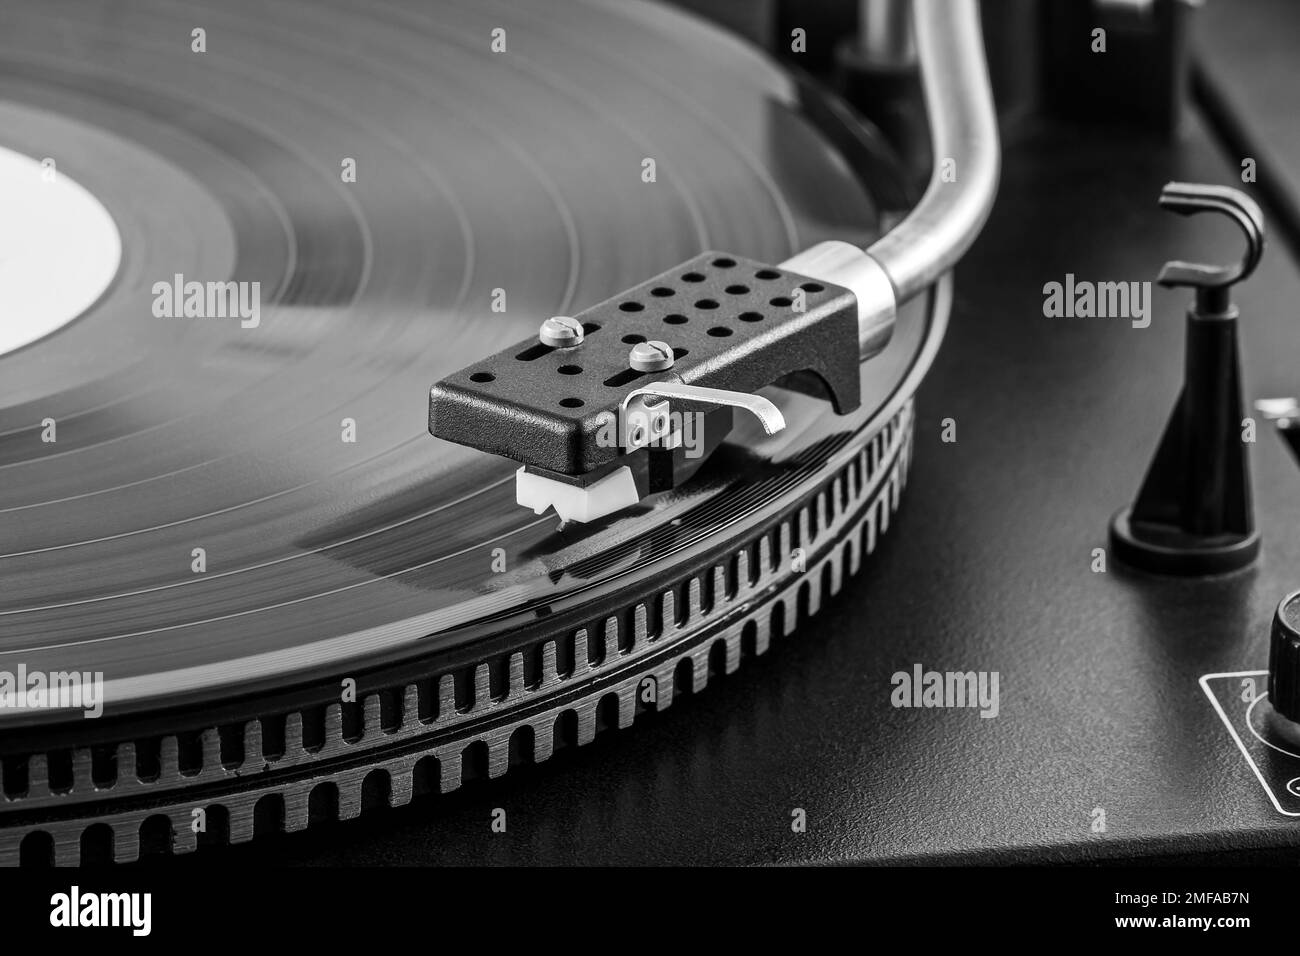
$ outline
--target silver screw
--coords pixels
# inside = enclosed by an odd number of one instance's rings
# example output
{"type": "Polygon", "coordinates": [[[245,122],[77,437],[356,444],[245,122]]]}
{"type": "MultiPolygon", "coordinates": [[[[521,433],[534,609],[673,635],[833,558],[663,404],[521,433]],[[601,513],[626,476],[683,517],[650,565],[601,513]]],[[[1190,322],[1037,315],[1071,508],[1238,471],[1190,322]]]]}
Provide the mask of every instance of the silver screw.
{"type": "Polygon", "coordinates": [[[629,363],[631,368],[643,372],[653,372],[662,371],[672,367],[674,363],[674,355],[670,346],[663,341],[649,341],[635,344],[629,354],[629,363]]]}
{"type": "Polygon", "coordinates": [[[565,348],[580,345],[584,337],[584,331],[581,323],[569,316],[555,316],[546,320],[539,329],[539,338],[542,344],[556,348],[565,348]]]}

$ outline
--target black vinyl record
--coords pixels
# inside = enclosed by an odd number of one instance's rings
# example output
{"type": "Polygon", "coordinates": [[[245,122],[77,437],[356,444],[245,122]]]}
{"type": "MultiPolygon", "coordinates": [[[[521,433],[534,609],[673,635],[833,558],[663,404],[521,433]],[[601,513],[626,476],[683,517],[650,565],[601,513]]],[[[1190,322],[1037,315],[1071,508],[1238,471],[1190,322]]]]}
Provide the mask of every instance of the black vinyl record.
{"type": "MultiPolygon", "coordinates": [[[[895,505],[910,427],[910,396],[943,327],[935,300],[908,306],[889,351],[863,368],[864,409],[839,419],[817,400],[773,390],[790,426],[772,439],[742,426],[688,486],[598,523],[563,528],[514,504],[513,463],[430,438],[425,427],[429,384],[535,332],[544,317],[571,313],[709,248],[776,263],[824,238],[869,243],[902,183],[870,132],[741,40],[666,6],[617,3],[373,2],[7,2],[0,18],[0,146],[56,165],[104,204],[122,237],[121,265],[103,296],[71,324],[0,359],[0,667],[104,673],[106,722],[58,737],[61,711],[1,711],[8,753],[34,753],[47,743],[140,738],[148,715],[205,705],[201,728],[260,714],[249,701],[349,675],[391,668],[446,652],[468,670],[454,674],[457,708],[478,683],[472,664],[495,655],[506,668],[513,637],[584,616],[594,619],[672,585],[674,568],[697,569],[751,535],[776,534],[776,524],[847,469],[892,464],[895,505]],[[259,284],[258,320],[156,316],[157,284],[178,277],[259,284]],[[57,421],[57,442],[41,440],[45,420],[57,421]]],[[[858,470],[856,492],[876,494],[858,470]]]]}

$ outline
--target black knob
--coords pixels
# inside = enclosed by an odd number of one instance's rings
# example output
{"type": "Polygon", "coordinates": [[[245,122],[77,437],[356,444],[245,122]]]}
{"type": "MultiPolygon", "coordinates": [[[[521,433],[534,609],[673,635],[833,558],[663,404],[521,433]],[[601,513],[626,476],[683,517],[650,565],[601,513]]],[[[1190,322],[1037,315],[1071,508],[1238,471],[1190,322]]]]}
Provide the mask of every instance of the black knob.
{"type": "Polygon", "coordinates": [[[1269,700],[1274,711],[1292,722],[1300,722],[1300,590],[1287,596],[1280,602],[1272,621],[1269,676],[1269,700]]]}

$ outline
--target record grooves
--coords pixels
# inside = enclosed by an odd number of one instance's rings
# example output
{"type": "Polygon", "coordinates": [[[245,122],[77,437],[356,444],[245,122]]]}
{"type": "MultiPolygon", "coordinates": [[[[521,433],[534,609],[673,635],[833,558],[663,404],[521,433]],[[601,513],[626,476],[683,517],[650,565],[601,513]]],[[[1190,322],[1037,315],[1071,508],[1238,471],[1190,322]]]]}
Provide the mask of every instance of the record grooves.
{"type": "Polygon", "coordinates": [[[131,859],[165,829],[175,850],[193,848],[185,820],[197,800],[226,807],[232,841],[262,826],[305,826],[314,785],[332,785],[339,814],[355,813],[366,773],[386,770],[391,803],[458,785],[465,772],[502,773],[527,736],[535,760],[635,716],[641,680],[654,677],[664,707],[687,678],[695,690],[816,608],[876,545],[906,477],[914,391],[942,334],[948,303],[945,286],[904,309],[890,349],[862,372],[863,411],[832,420],[814,400],[773,389],[791,427],[776,439],[742,428],[687,488],[601,523],[563,530],[513,506],[509,464],[427,438],[421,400],[430,382],[527,335],[538,319],[598,301],[708,247],[774,262],[827,237],[864,242],[907,185],[894,157],[861,127],[822,130],[812,121],[858,122],[843,108],[722,31],[665,8],[578,2],[539,12],[525,5],[376,3],[364,16],[341,2],[190,5],[134,0],[100,16],[94,4],[11,3],[0,39],[0,145],[36,157],[48,155],[107,207],[123,238],[119,275],[86,315],[0,361],[0,666],[104,672],[105,718],[71,723],[50,711],[5,711],[0,858],[78,857],[87,825],[108,823],[116,859],[131,859]],[[155,316],[153,285],[178,275],[260,284],[259,321],[155,316]],[[502,25],[515,54],[503,63],[482,39],[502,25]],[[658,158],[659,181],[632,189],[646,155],[658,158]],[[338,704],[340,679],[357,680],[357,703],[338,704]],[[208,31],[205,52],[190,49],[196,16],[208,31]],[[795,575],[784,557],[804,548],[808,571],[795,575]],[[58,421],[57,442],[41,441],[44,419],[58,421]],[[338,175],[351,158],[357,181],[338,175]]]}

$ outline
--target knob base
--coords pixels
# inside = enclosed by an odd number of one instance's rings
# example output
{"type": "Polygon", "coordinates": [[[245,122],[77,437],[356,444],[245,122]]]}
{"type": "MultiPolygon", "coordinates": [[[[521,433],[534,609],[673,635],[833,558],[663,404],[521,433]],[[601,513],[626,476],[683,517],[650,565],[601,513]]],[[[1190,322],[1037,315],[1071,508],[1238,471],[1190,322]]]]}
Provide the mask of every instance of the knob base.
{"type": "Polygon", "coordinates": [[[1243,535],[1225,534],[1208,537],[1188,534],[1173,526],[1131,522],[1131,508],[1124,508],[1113,517],[1110,526],[1110,543],[1113,556],[1123,564],[1157,574],[1194,576],[1230,573],[1248,566],[1258,557],[1261,540],[1257,529],[1243,535]]]}

